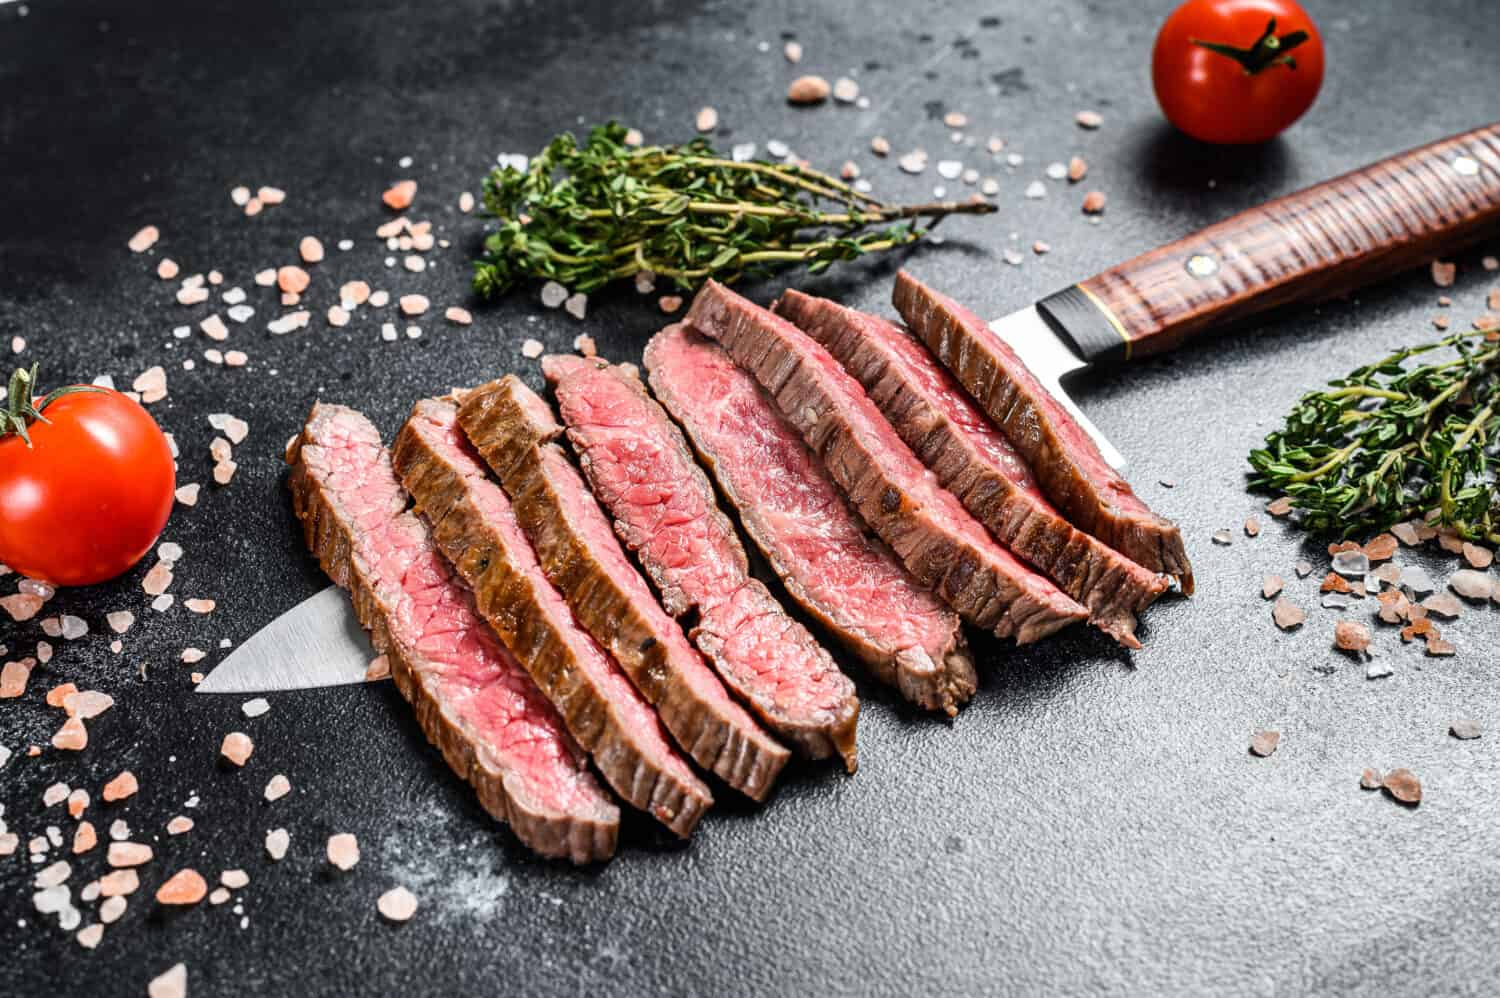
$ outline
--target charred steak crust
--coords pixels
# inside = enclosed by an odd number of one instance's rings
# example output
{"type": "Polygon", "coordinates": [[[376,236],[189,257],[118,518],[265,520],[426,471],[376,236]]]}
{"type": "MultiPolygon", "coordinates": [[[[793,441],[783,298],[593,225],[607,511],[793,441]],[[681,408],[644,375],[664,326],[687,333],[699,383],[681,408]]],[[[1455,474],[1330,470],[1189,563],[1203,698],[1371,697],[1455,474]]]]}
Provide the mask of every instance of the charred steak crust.
{"type": "Polygon", "coordinates": [[[416,403],[393,448],[393,464],[431,529],[439,548],[473,589],[478,609],[564,717],[571,733],[590,753],[601,774],[624,800],[652,815],[677,834],[687,838],[712,801],[710,791],[668,744],[655,714],[592,639],[578,627],[564,601],[544,577],[501,489],[489,479],[457,427],[455,405],[431,398],[416,403]]]}
{"type": "Polygon", "coordinates": [[[465,393],[458,414],[461,427],[502,483],[549,579],[567,598],[576,618],[610,653],[656,710],[676,742],[701,766],[755,800],[764,800],[789,757],[787,750],[770,738],[724,689],[677,624],[661,607],[618,543],[609,521],[555,439],[563,432],[545,402],[511,374],[465,393]]]}
{"type": "Polygon", "coordinates": [[[902,270],[898,275],[892,300],[908,326],[946,366],[1028,461],[1049,497],[1078,526],[1150,570],[1177,576],[1186,595],[1194,590],[1192,570],[1178,526],[1152,512],[1105,461],[1094,442],[1028,370],[1018,356],[974,314],[902,270]]]}
{"type": "Polygon", "coordinates": [[[1000,547],[922,465],[890,427],[860,387],[819,344],[785,320],[753,304],[711,280],[697,296],[685,321],[694,329],[718,341],[736,363],[750,371],[768,391],[866,521],[892,547],[915,578],[939,594],[966,619],[980,627],[1024,643],[1038,639],[1087,616],[1087,610],[1000,547]]]}
{"type": "Polygon", "coordinates": [[[357,615],[377,650],[387,657],[396,686],[414,708],[420,727],[455,772],[474,787],[486,812],[510,825],[519,840],[539,855],[585,864],[610,858],[616,847],[620,811],[587,769],[586,757],[528,675],[478,617],[470,594],[439,555],[422,523],[410,512],[375,428],[356,411],[318,403],[288,454],[290,492],[308,546],[332,580],[349,591],[357,615]],[[423,650],[424,631],[413,615],[399,612],[416,584],[443,602],[441,618],[430,622],[473,638],[467,645],[423,650]],[[486,736],[473,712],[483,692],[494,692],[500,705],[513,711],[508,720],[525,755],[486,736]],[[343,447],[353,451],[355,481],[344,481],[327,450],[343,447]],[[551,780],[570,785],[572,799],[545,806],[539,798],[551,780]],[[469,698],[460,702],[444,679],[446,669],[460,670],[469,698]],[[404,547],[381,550],[371,536],[383,530],[405,542],[404,547]],[[551,756],[537,750],[552,747],[551,756]]]}
{"type": "Polygon", "coordinates": [[[1052,579],[1067,593],[1090,609],[1090,621],[1127,647],[1139,649],[1135,617],[1165,590],[1166,581],[1084,532],[1077,530],[1042,496],[1006,438],[990,424],[951,376],[922,345],[888,321],[792,290],[785,293],[774,309],[824,346],[863,387],[900,436],[951,493],[1011,551],[1052,579]]]}
{"type": "Polygon", "coordinates": [[[783,581],[791,596],[887,683],[923,708],[953,714],[974,695],[976,676],[958,618],[909,575],[886,546],[869,536],[821,465],[754,379],[733,364],[718,345],[677,324],[658,332],[645,349],[644,360],[653,393],[683,429],[699,455],[739,513],[742,524],[783,581]]]}
{"type": "Polygon", "coordinates": [[[544,374],[556,386],[561,414],[584,473],[626,547],[636,553],[674,617],[696,610],[697,621],[689,636],[714,665],[723,681],[766,725],[809,758],[840,755],[851,773],[857,768],[856,734],[859,705],[853,686],[806,628],[789,616],[761,582],[749,576],[746,555],[729,519],[718,509],[711,484],[693,458],[679,429],[645,390],[638,377],[619,366],[600,365],[577,357],[551,356],[543,359],[544,374]]]}

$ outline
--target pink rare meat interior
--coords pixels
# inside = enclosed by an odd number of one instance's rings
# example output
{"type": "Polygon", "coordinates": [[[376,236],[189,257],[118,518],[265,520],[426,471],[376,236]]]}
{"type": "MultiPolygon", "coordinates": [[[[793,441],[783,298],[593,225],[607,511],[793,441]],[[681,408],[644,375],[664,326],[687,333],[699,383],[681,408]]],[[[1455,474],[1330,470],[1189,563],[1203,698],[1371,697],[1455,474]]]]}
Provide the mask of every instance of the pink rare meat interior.
{"type": "MultiPolygon", "coordinates": [[[[610,851],[618,812],[587,767],[586,758],[536,684],[474,610],[473,597],[436,550],[422,522],[405,510],[406,499],[374,426],[352,409],[318,405],[297,447],[299,494],[316,489],[327,512],[338,524],[319,523],[319,530],[343,528],[349,541],[339,581],[360,589],[356,602],[380,615],[376,631],[388,637],[398,682],[410,700],[420,694],[427,705],[460,734],[476,759],[476,774],[464,773],[473,781],[487,773],[495,774],[509,799],[518,834],[534,848],[551,855],[568,848],[568,831],[556,828],[575,820],[607,826],[610,851]]],[[[456,752],[429,727],[428,733],[453,761],[456,752]]],[[[580,861],[600,856],[574,855],[580,861]]]]}

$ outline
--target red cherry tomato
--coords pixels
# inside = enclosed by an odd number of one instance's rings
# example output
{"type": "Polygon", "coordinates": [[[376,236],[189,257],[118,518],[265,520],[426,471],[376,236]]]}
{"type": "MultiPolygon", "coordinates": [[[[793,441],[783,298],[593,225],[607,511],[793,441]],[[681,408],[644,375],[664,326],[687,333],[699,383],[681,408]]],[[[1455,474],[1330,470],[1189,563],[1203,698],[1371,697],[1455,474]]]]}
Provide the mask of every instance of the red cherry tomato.
{"type": "Polygon", "coordinates": [[[1189,0],[1169,15],[1156,40],[1152,61],[1153,85],[1162,110],[1173,125],[1194,138],[1210,143],[1239,144],[1266,142],[1291,125],[1311,106],[1320,88],[1324,71],[1324,49],[1315,23],[1295,0],[1189,0]]]}
{"type": "Polygon", "coordinates": [[[11,379],[11,390],[0,411],[0,501],[0,562],[23,574],[59,585],[88,585],[118,576],[140,560],[152,547],[169,517],[174,499],[175,470],[168,442],[154,420],[138,403],[113,390],[82,386],[49,396],[30,409],[32,384],[25,371],[11,379]],[[16,427],[24,427],[29,444],[16,427]]]}

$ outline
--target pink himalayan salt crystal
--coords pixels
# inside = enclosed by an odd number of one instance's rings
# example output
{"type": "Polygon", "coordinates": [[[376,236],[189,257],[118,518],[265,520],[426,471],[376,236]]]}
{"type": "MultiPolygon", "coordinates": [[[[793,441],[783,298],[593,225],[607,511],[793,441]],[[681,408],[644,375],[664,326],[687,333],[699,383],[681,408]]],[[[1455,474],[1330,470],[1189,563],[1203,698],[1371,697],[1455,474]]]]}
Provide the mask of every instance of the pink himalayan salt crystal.
{"type": "Polygon", "coordinates": [[[360,855],[356,837],[350,833],[339,833],[330,837],[327,844],[327,855],[330,863],[342,870],[346,871],[353,868],[359,861],[360,855]]]}
{"type": "Polygon", "coordinates": [[[82,719],[78,717],[70,717],[52,737],[51,744],[59,750],[80,751],[86,747],[88,742],[87,730],[82,719]]]}
{"type": "Polygon", "coordinates": [[[136,232],[128,242],[129,249],[134,253],[144,253],[154,246],[160,237],[159,229],[153,225],[147,225],[136,232]]]}
{"type": "Polygon", "coordinates": [[[147,992],[148,998],[187,998],[187,970],[184,963],[177,963],[152,980],[148,985],[147,992]]]}
{"type": "Polygon", "coordinates": [[[140,866],[150,861],[154,854],[152,849],[149,845],[127,841],[119,841],[110,843],[108,848],[107,861],[111,867],[119,868],[140,866]]]}
{"type": "Polygon", "coordinates": [[[124,770],[104,785],[102,795],[105,802],[114,802],[128,798],[138,792],[139,787],[137,779],[131,771],[124,770]]]}
{"type": "Polygon", "coordinates": [[[253,742],[249,736],[241,732],[236,731],[225,735],[221,745],[221,755],[237,766],[243,767],[249,759],[253,751],[253,742]]]}
{"type": "Polygon", "coordinates": [[[287,777],[282,774],[275,774],[268,782],[264,791],[264,798],[269,802],[274,802],[290,792],[291,786],[287,777]]]}
{"type": "Polygon", "coordinates": [[[393,922],[406,922],[416,913],[418,905],[415,895],[403,886],[398,886],[382,894],[377,902],[377,908],[382,916],[393,922]]]}

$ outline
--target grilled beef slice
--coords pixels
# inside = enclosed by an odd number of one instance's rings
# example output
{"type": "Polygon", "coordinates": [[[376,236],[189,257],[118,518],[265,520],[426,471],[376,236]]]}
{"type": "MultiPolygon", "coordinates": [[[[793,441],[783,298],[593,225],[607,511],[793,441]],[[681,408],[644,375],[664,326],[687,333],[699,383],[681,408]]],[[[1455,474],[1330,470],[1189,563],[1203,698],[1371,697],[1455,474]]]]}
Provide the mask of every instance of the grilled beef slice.
{"type": "Polygon", "coordinates": [[[1012,552],[1056,582],[1067,593],[1090,609],[1090,621],[1127,647],[1141,647],[1135,636],[1136,615],[1165,590],[1166,581],[1070,524],[1045,498],[1024,461],[952,378],[922,345],[891,322],[798,292],[788,291],[774,308],[824,346],[863,387],[901,437],[974,516],[1012,552]]]}
{"type": "Polygon", "coordinates": [[[681,433],[632,372],[574,357],[552,356],[543,359],[544,374],[555,384],[563,422],[596,497],[612,516],[617,535],[638,558],[655,585],[668,612],[679,617],[696,610],[697,620],[689,635],[717,669],[724,682],[771,729],[808,756],[819,759],[838,752],[851,772],[857,767],[856,732],[859,705],[852,685],[806,628],[787,615],[763,584],[748,575],[747,557],[729,520],[717,507],[711,485],[694,460],[681,433]]]}
{"type": "Polygon", "coordinates": [[[980,627],[1025,644],[1087,617],[1087,610],[998,545],[908,449],[856,382],[821,345],[784,320],[710,280],[696,297],[685,321],[691,328],[718,341],[734,361],[752,373],[799,432],[866,522],[893,548],[916,579],[939,594],[966,619],[980,627]]]}
{"type": "Polygon", "coordinates": [[[972,696],[977,680],[957,616],[909,575],[888,548],[870,536],[819,462],[753,378],[735,365],[719,346],[682,326],[673,324],[656,335],[645,349],[644,362],[654,394],[677,421],[738,512],[742,524],[784,582],[789,593],[887,683],[923,708],[953,713],[972,696]]]}
{"type": "Polygon", "coordinates": [[[729,694],[672,617],[666,614],[621,547],[603,511],[556,439],[564,432],[547,404],[513,375],[465,392],[458,413],[460,427],[500,480],[549,580],[565,595],[576,618],[611,654],[655,709],[679,746],[699,764],[749,796],[763,801],[789,756],[729,694]]]}
{"type": "Polygon", "coordinates": [[[680,836],[687,837],[712,801],[710,791],[669,744],[657,716],[596,642],[577,625],[564,599],[545,577],[502,489],[488,478],[479,459],[458,428],[455,405],[434,399],[418,401],[393,447],[393,464],[444,554],[473,589],[478,609],[560,712],[574,737],[589,751],[605,780],[629,803],[648,812],[680,836]]]}
{"type": "Polygon", "coordinates": [[[1036,379],[1013,350],[973,313],[902,271],[895,282],[894,304],[910,329],[936,355],[1004,433],[1029,464],[1049,498],[1078,526],[1150,570],[1177,576],[1186,595],[1193,591],[1192,570],[1177,526],[1152,512],[1105,460],[1091,438],[1036,379]]]}
{"type": "Polygon", "coordinates": [[[414,708],[420,727],[455,771],[474,786],[486,811],[510,825],[520,840],[538,854],[586,863],[609,858],[615,849],[620,811],[588,769],[586,756],[535,683],[475,611],[473,596],[439,554],[422,522],[412,513],[375,428],[359,412],[319,403],[288,455],[293,505],[309,547],[331,579],[350,592],[357,615],[377,650],[387,657],[396,686],[414,708]]]}

